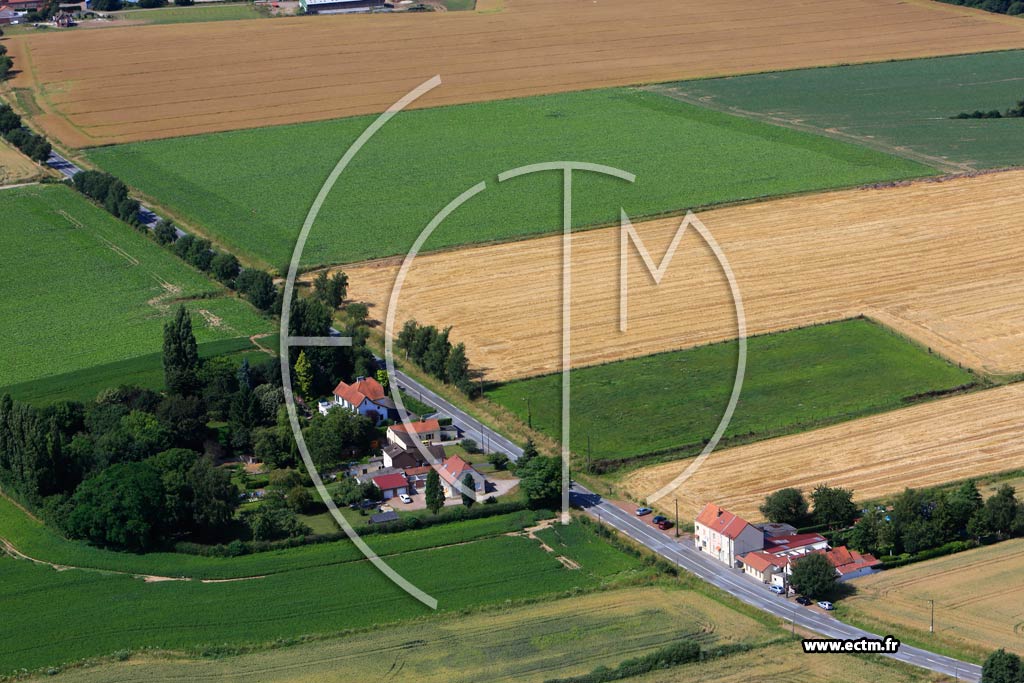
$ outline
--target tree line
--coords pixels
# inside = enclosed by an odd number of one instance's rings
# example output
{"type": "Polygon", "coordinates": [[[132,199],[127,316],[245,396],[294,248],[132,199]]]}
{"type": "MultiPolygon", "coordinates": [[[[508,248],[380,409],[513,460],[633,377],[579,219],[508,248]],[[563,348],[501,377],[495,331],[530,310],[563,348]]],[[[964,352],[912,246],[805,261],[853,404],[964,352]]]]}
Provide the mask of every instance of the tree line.
{"type": "Polygon", "coordinates": [[[1021,99],[1017,104],[1002,112],[997,109],[987,110],[989,111],[976,110],[973,112],[962,112],[952,117],[954,119],[988,119],[1011,118],[1020,118],[1024,117],[1024,99],[1021,99]]]}
{"type": "Polygon", "coordinates": [[[396,340],[396,346],[405,352],[406,358],[420,367],[429,374],[447,384],[451,384],[464,393],[469,394],[472,388],[469,366],[464,343],[460,343],[453,346],[449,338],[451,328],[447,327],[441,330],[431,325],[420,325],[414,320],[410,320],[405,323],[396,340]]]}
{"type": "Polygon", "coordinates": [[[950,4],[970,7],[980,9],[991,12],[1012,15],[1024,15],[1024,3],[1020,0],[941,0],[950,4]]]}
{"type": "MultiPolygon", "coordinates": [[[[44,136],[36,134],[24,126],[21,117],[7,104],[0,104],[0,135],[24,154],[37,163],[44,163],[48,158],[52,150],[52,146],[44,136]]],[[[0,44],[0,80],[3,80],[11,66],[11,58],[6,55],[6,46],[0,44]]]]}
{"type": "Polygon", "coordinates": [[[819,485],[812,491],[810,503],[801,490],[794,488],[785,488],[769,494],[759,509],[769,522],[789,524],[798,528],[814,525],[835,529],[848,526],[853,523],[859,511],[853,500],[853,493],[849,489],[819,485]]]}

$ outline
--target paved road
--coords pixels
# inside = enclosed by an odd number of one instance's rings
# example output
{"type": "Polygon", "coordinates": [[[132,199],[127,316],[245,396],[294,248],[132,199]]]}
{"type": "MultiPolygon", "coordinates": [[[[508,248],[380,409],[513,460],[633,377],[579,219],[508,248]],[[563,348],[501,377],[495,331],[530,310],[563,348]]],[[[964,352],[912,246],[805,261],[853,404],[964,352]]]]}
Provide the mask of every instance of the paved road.
{"type": "MultiPolygon", "coordinates": [[[[687,542],[679,542],[650,525],[647,521],[625,511],[578,484],[573,484],[570,494],[572,503],[603,523],[611,526],[678,566],[747,603],[778,617],[829,638],[837,639],[880,638],[880,636],[854,627],[818,610],[800,606],[793,600],[771,593],[767,587],[738,570],[729,568],[698,551],[687,542]]],[[[481,423],[403,373],[396,371],[395,379],[400,388],[453,418],[453,423],[482,445],[486,442],[491,450],[500,451],[515,461],[522,453],[522,448],[481,423]]],[[[898,653],[884,655],[903,662],[965,681],[978,682],[981,676],[980,666],[902,644],[898,653]]]]}

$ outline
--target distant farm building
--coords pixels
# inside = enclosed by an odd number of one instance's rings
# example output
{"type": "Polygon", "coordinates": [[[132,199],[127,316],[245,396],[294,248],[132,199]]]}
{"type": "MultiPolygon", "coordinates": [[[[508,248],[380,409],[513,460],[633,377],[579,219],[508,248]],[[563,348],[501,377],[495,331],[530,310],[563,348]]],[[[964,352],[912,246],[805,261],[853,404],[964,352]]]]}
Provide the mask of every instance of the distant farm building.
{"type": "Polygon", "coordinates": [[[20,12],[33,11],[40,9],[44,5],[44,0],[10,0],[4,4],[8,9],[20,12]]]}
{"type": "Polygon", "coordinates": [[[378,8],[384,8],[385,4],[384,0],[300,0],[300,6],[304,12],[319,14],[329,14],[353,12],[368,11],[378,8]]]}

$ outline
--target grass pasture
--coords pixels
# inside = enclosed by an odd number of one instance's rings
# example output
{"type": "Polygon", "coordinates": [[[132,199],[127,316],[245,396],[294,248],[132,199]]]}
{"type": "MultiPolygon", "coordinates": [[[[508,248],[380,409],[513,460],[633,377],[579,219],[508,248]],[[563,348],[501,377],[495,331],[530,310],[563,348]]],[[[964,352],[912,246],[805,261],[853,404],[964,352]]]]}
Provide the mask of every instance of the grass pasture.
{"type": "MultiPolygon", "coordinates": [[[[618,223],[620,206],[635,217],[730,201],[931,174],[923,165],[837,141],[710,111],[649,92],[617,89],[519,99],[403,113],[384,128],[354,160],[326,202],[302,257],[305,264],[344,263],[405,253],[432,217],[457,195],[484,179],[490,186],[451,215],[426,244],[426,250],[513,238],[561,229],[561,178],[549,171],[497,184],[495,174],[526,164],[565,159],[600,163],[635,172],[636,183],[579,171],[574,180],[574,225],[618,223]],[[385,180],[379,175],[382,168],[395,169],[385,180]]],[[[90,160],[249,259],[278,267],[290,257],[299,228],[324,180],[341,155],[373,119],[363,117],[319,123],[268,128],[99,148],[87,152],[90,160]]]]}
{"type": "Polygon", "coordinates": [[[771,73],[676,83],[655,87],[656,91],[684,96],[687,101],[698,100],[711,107],[838,137],[915,157],[933,165],[942,164],[951,171],[1024,165],[1024,123],[1021,119],[953,120],[949,118],[961,112],[1007,110],[1024,96],[1024,50],[771,73]]]}
{"type": "Polygon", "coordinates": [[[586,673],[600,665],[613,666],[623,659],[644,654],[679,639],[693,637],[706,646],[740,643],[758,644],[773,636],[761,624],[693,591],[650,587],[615,590],[519,607],[498,608],[482,614],[432,620],[428,629],[423,624],[401,625],[265,652],[257,652],[224,659],[183,659],[137,655],[128,663],[111,663],[61,674],[68,683],[119,682],[180,678],[209,681],[259,680],[268,683],[295,683],[311,681],[389,680],[389,675],[407,676],[414,672],[417,680],[426,683],[474,683],[481,680],[539,682],[549,678],[586,673]]]}
{"type": "MultiPolygon", "coordinates": [[[[735,413],[722,442],[755,440],[818,426],[901,406],[917,395],[973,383],[975,377],[865,319],[852,320],[749,338],[745,380],[735,413]]],[[[593,461],[626,459],[647,454],[677,450],[680,457],[698,454],[717,426],[730,396],[736,371],[738,345],[735,341],[572,370],[572,451],[585,458],[589,439],[593,461]]],[[[510,382],[488,392],[488,397],[527,421],[527,398],[534,428],[559,440],[560,436],[561,404],[561,374],[510,382]]]]}
{"type": "Polygon", "coordinates": [[[253,3],[229,3],[201,4],[185,7],[167,7],[152,9],[136,9],[110,13],[117,21],[129,21],[133,23],[158,24],[169,24],[256,19],[264,16],[252,4],[253,3]]]}
{"type": "MultiPolygon", "coordinates": [[[[310,566],[244,580],[222,582],[172,581],[147,582],[127,576],[77,570],[59,571],[22,560],[0,558],[0,601],[4,605],[5,627],[0,634],[0,673],[22,668],[32,669],[111,654],[118,650],[148,648],[200,651],[216,648],[221,651],[307,635],[325,635],[423,617],[432,611],[403,592],[365,560],[332,565],[310,566]]],[[[569,570],[531,538],[499,535],[457,545],[406,551],[387,559],[392,568],[438,599],[441,612],[476,608],[512,600],[524,600],[595,587],[612,579],[608,559],[595,563],[594,569],[569,570]]],[[[621,556],[621,552],[604,544],[604,553],[621,556]]],[[[640,565],[629,559],[627,573],[640,565]]]]}
{"type": "Polygon", "coordinates": [[[0,191],[0,213],[5,217],[0,231],[10,262],[0,275],[4,296],[0,304],[0,345],[4,350],[0,365],[0,387],[81,372],[98,372],[93,368],[160,352],[163,324],[179,301],[191,310],[196,338],[201,344],[244,337],[272,330],[273,325],[243,301],[227,294],[225,289],[65,186],[43,185],[0,191]]]}
{"type": "Polygon", "coordinates": [[[841,603],[845,613],[863,623],[895,632],[913,630],[921,643],[936,642],[944,647],[983,656],[999,647],[1024,655],[1024,636],[1021,631],[1021,615],[1024,610],[1024,587],[1020,579],[1024,566],[1024,540],[1015,539],[996,544],[883,572],[857,581],[855,594],[841,603]],[[935,600],[935,634],[929,636],[930,600],[935,600]]]}

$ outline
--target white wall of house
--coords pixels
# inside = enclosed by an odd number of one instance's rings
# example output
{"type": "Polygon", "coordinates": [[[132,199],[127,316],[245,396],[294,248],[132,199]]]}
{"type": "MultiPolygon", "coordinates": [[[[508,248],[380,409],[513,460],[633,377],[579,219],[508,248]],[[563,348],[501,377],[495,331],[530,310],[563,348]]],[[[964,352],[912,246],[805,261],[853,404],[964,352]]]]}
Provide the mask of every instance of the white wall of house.
{"type": "Polygon", "coordinates": [[[697,549],[710,555],[723,563],[733,566],[737,555],[742,555],[752,551],[759,550],[764,547],[764,537],[763,532],[749,525],[734,539],[713,530],[697,522],[695,526],[695,544],[697,549]]]}

